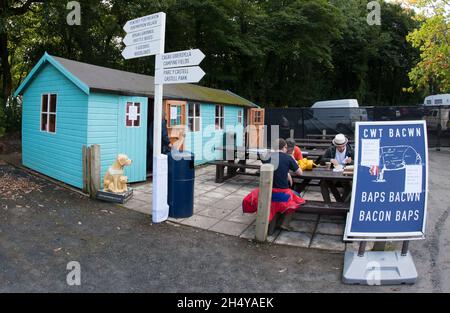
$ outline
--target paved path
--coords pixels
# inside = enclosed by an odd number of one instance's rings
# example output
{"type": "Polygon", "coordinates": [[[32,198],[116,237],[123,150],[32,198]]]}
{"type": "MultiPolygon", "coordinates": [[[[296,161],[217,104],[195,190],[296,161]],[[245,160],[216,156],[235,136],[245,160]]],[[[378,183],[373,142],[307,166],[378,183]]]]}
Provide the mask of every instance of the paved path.
{"type": "MultiPolygon", "coordinates": [[[[215,166],[204,166],[196,169],[194,212],[192,217],[184,219],[177,219],[169,218],[170,221],[180,224],[246,239],[255,239],[255,224],[256,214],[243,214],[242,209],[242,200],[248,193],[259,185],[259,177],[239,175],[219,184],[215,183],[215,166]]],[[[335,251],[344,251],[349,248],[353,249],[353,245],[342,242],[345,224],[345,217],[321,216],[314,214],[297,213],[291,224],[293,231],[277,231],[267,239],[273,243],[278,244],[335,251]]],[[[127,202],[124,207],[147,214],[151,214],[152,200],[152,182],[133,186],[134,192],[133,199],[127,202]]],[[[302,196],[307,200],[323,200],[319,188],[309,188],[302,196]]]]}

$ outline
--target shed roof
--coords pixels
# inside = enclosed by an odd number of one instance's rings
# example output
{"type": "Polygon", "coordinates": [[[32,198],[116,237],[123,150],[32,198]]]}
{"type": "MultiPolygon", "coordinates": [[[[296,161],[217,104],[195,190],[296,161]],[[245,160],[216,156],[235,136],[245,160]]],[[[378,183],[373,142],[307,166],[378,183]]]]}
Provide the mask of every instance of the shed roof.
{"type": "MultiPolygon", "coordinates": [[[[27,84],[45,62],[51,63],[70,79],[86,92],[95,91],[110,92],[129,95],[154,97],[154,77],[150,76],[103,67],[67,59],[50,55],[46,53],[17,90],[15,95],[22,94],[27,84]]],[[[257,105],[248,100],[237,95],[230,91],[204,87],[192,84],[171,84],[164,86],[164,98],[169,99],[186,100],[206,102],[253,107],[258,107],[257,105]]]]}

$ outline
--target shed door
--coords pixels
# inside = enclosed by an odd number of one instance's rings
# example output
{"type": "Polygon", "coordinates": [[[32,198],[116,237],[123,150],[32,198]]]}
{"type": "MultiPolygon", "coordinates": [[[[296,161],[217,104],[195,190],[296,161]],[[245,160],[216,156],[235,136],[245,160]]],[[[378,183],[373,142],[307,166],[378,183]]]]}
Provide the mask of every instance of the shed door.
{"type": "Polygon", "coordinates": [[[148,99],[143,97],[121,97],[120,99],[118,125],[118,153],[126,154],[133,162],[130,166],[125,167],[125,172],[129,182],[138,182],[146,180],[146,166],[147,124],[147,117],[148,99]]]}
{"type": "Polygon", "coordinates": [[[166,100],[164,103],[164,110],[166,118],[169,139],[172,144],[179,150],[184,150],[184,145],[186,133],[186,102],[182,101],[166,100]]]}
{"type": "Polygon", "coordinates": [[[264,148],[264,114],[265,113],[264,109],[249,109],[248,134],[248,144],[249,148],[264,148]]]}

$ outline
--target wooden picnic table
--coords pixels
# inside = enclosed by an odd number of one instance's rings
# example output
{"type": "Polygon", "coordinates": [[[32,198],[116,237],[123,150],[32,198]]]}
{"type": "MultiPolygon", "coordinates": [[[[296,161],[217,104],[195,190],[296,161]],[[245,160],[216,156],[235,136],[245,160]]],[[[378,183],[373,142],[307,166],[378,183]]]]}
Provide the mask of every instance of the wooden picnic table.
{"type": "MultiPolygon", "coordinates": [[[[341,201],[349,197],[351,190],[350,188],[345,189],[342,196],[334,185],[330,186],[328,184],[329,181],[335,182],[340,181],[346,183],[352,183],[352,176],[346,176],[339,172],[336,172],[321,167],[308,171],[304,171],[301,176],[293,176],[294,186],[294,190],[301,191],[310,184],[312,180],[320,180],[321,191],[324,201],[308,201],[300,207],[300,212],[319,214],[336,215],[346,215],[349,209],[348,201],[341,201]],[[331,200],[328,187],[329,187],[337,200],[342,202],[331,202],[331,200]]],[[[235,160],[223,161],[218,160],[209,162],[208,163],[216,166],[216,183],[221,183],[228,179],[237,175],[244,175],[259,176],[261,164],[246,164],[244,159],[237,162],[235,160]],[[250,172],[246,171],[247,169],[254,170],[250,172]]],[[[273,219],[275,224],[277,219],[273,219]]]]}
{"type": "MultiPolygon", "coordinates": [[[[333,134],[324,134],[326,135],[320,134],[307,134],[306,137],[309,138],[325,139],[329,139],[330,141],[337,135],[333,134]]],[[[354,139],[350,136],[346,136],[349,140],[353,140],[354,139]]]]}
{"type": "MultiPolygon", "coordinates": [[[[329,146],[332,142],[332,139],[322,139],[304,138],[296,138],[294,139],[297,144],[306,143],[328,143],[329,146]]],[[[354,144],[354,140],[350,139],[347,141],[351,144],[354,144]]]]}
{"type": "Polygon", "coordinates": [[[317,164],[320,162],[326,151],[325,149],[310,149],[312,150],[301,149],[303,158],[306,158],[312,160],[317,164]]]}
{"type": "Polygon", "coordinates": [[[219,161],[211,161],[207,163],[216,166],[216,170],[215,183],[221,183],[228,179],[240,174],[241,175],[260,176],[260,169],[261,165],[257,164],[248,164],[239,162],[237,163],[231,160],[229,161],[223,161],[217,160],[219,161]],[[246,172],[247,168],[248,169],[256,170],[256,172],[246,172]]]}
{"type": "MultiPolygon", "coordinates": [[[[243,175],[259,176],[259,165],[251,164],[247,164],[247,160],[249,160],[250,155],[254,154],[258,160],[261,160],[263,155],[274,151],[265,148],[261,149],[240,147],[235,148],[217,147],[214,150],[223,151],[228,151],[227,156],[231,158],[228,160],[216,160],[208,163],[216,166],[216,182],[220,183],[230,178],[240,174],[243,175]],[[249,169],[257,169],[256,173],[246,171],[249,169]]],[[[322,149],[315,149],[311,150],[302,150],[302,154],[304,158],[307,158],[312,160],[318,164],[325,153],[326,150],[322,149]]]]}
{"type": "Polygon", "coordinates": [[[296,142],[297,145],[301,148],[311,148],[326,149],[331,146],[331,142],[326,143],[322,142],[317,142],[319,143],[313,142],[296,142]]]}
{"type": "MultiPolygon", "coordinates": [[[[232,148],[216,147],[215,150],[222,151],[227,151],[227,155],[231,157],[234,151],[234,159],[245,160],[249,159],[249,155],[256,155],[257,159],[261,159],[261,156],[268,154],[266,153],[274,152],[274,150],[263,148],[259,149],[253,148],[247,148],[240,146],[236,149],[232,148]]],[[[309,157],[316,158],[322,157],[325,153],[327,149],[302,149],[302,153],[303,157],[309,157]]]]}
{"type": "Polygon", "coordinates": [[[294,189],[299,192],[303,191],[306,186],[310,185],[312,180],[320,180],[320,186],[321,192],[325,203],[331,203],[330,190],[333,194],[338,202],[347,202],[351,193],[351,186],[353,179],[353,175],[344,175],[343,172],[335,172],[331,169],[327,169],[322,167],[318,167],[310,171],[303,171],[303,174],[299,176],[293,176],[294,185],[294,189]],[[341,194],[334,184],[337,182],[342,182],[344,186],[344,192],[341,194]]]}
{"type": "Polygon", "coordinates": [[[301,149],[303,157],[321,157],[325,154],[326,150],[327,149],[301,149]]]}

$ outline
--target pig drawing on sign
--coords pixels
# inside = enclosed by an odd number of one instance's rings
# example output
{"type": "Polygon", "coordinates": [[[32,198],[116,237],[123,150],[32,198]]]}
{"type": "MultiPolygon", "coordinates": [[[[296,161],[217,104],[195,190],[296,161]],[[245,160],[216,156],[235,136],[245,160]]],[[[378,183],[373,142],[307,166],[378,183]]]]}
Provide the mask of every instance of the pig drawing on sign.
{"type": "Polygon", "coordinates": [[[379,164],[373,165],[369,168],[370,175],[376,176],[376,182],[385,182],[384,175],[385,171],[396,171],[403,170],[408,165],[422,165],[422,159],[415,149],[410,146],[403,145],[401,146],[390,146],[380,147],[380,157],[379,164]]]}

